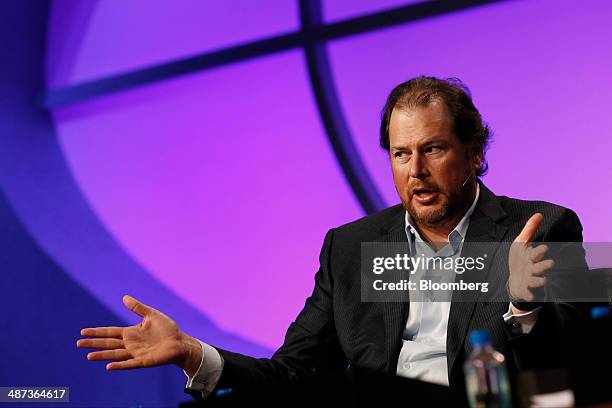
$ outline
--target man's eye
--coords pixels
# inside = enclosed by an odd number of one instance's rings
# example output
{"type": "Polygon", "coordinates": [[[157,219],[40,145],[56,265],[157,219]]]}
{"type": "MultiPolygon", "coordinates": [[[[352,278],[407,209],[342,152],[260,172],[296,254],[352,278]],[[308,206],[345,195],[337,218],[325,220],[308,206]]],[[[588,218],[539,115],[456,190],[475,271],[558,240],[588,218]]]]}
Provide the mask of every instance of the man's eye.
{"type": "Polygon", "coordinates": [[[431,146],[426,149],[427,154],[428,153],[438,153],[443,149],[439,146],[431,146]]]}

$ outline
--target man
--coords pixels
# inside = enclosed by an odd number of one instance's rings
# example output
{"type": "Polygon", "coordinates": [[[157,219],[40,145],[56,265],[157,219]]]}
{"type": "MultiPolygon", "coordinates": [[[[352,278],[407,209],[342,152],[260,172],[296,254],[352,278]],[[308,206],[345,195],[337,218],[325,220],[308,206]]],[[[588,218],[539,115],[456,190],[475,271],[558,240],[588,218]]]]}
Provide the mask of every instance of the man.
{"type": "Polygon", "coordinates": [[[187,388],[208,395],[218,387],[240,387],[259,383],[292,379],[350,364],[442,384],[463,388],[462,363],[471,349],[466,339],[469,330],[486,328],[491,332],[494,346],[507,356],[510,370],[558,364],[560,354],[554,338],[565,321],[576,317],[579,311],[570,304],[534,303],[536,292],[547,285],[547,274],[555,265],[553,260],[545,258],[547,246],[530,246],[531,241],[582,241],[580,221],[572,211],[549,203],[522,201],[495,195],[478,180],[487,170],[485,154],[490,134],[466,89],[459,81],[420,77],[398,85],[391,93],[384,108],[380,130],[381,144],[389,153],[394,182],[402,204],[328,231],[320,256],[320,268],[315,277],[315,286],[302,311],[288,329],[284,343],[271,359],[255,359],[210,346],[182,332],[168,316],[127,296],[123,300],[126,306],[144,318],[138,326],[82,329],[81,334],[91,338],[78,340],[77,347],[101,349],[88,354],[89,360],[117,360],[106,365],[108,370],[148,367],[173,363],[182,368],[189,378],[187,388]],[[463,242],[517,242],[510,251],[495,253],[490,273],[502,275],[512,303],[492,302],[362,302],[360,288],[360,260],[361,242],[406,242],[410,248],[437,251],[451,243],[456,257],[463,242]]]}

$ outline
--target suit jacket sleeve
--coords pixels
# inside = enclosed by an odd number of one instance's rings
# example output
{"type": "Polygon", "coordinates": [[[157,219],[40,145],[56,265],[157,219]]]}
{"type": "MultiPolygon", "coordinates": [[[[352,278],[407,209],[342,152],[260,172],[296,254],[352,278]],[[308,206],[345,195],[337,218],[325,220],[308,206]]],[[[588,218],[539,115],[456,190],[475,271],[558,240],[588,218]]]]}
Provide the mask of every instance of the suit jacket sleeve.
{"type": "Polygon", "coordinates": [[[334,236],[333,228],[326,235],[319,259],[320,267],[315,276],[315,285],[311,296],[307,299],[304,307],[295,320],[288,328],[283,345],[277,350],[271,358],[255,358],[221,349],[217,349],[226,361],[217,388],[237,388],[275,381],[287,381],[325,370],[346,366],[345,358],[337,339],[334,321],[332,300],[333,280],[330,265],[334,236]]]}
{"type": "MultiPolygon", "coordinates": [[[[527,334],[514,334],[507,328],[507,335],[513,354],[514,360],[519,370],[528,369],[538,369],[563,366],[564,353],[560,339],[569,322],[579,319],[586,318],[589,304],[551,301],[547,301],[542,305],[537,322],[531,331],[527,334]]],[[[556,266],[546,274],[559,286],[567,284],[567,281],[559,279],[559,274],[563,274],[566,278],[568,273],[576,274],[572,277],[578,281],[585,279],[578,274],[583,274],[588,271],[583,248],[576,243],[582,243],[582,226],[576,214],[569,209],[565,209],[560,216],[543,235],[543,242],[567,242],[567,245],[555,244],[555,249],[549,254],[556,262],[556,266]],[[571,257],[572,263],[571,271],[563,268],[563,258],[571,257]],[[571,254],[566,253],[571,250],[571,254]]]]}

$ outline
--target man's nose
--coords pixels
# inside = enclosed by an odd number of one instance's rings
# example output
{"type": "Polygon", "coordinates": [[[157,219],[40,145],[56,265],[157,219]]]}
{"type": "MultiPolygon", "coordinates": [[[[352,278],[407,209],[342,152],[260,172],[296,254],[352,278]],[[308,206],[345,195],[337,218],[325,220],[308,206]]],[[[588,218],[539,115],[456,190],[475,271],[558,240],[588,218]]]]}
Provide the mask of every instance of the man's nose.
{"type": "Polygon", "coordinates": [[[427,174],[427,170],[426,166],[425,159],[421,154],[417,153],[413,153],[410,162],[410,169],[409,173],[410,177],[420,179],[424,178],[427,174]]]}

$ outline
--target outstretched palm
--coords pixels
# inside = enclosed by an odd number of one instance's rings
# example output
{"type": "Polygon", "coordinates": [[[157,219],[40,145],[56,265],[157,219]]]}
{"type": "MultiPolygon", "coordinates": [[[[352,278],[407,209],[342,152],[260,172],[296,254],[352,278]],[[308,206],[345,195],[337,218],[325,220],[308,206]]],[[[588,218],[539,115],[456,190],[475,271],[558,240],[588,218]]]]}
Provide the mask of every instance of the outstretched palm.
{"type": "Polygon", "coordinates": [[[143,318],[142,322],[138,325],[126,327],[106,327],[86,328],[81,330],[81,334],[90,338],[77,340],[77,347],[98,349],[100,350],[88,354],[88,360],[118,360],[107,364],[106,369],[115,370],[150,367],[173,363],[181,365],[186,353],[183,335],[173,320],[161,312],[142,303],[131,297],[126,295],[123,299],[125,306],[143,318]]]}

